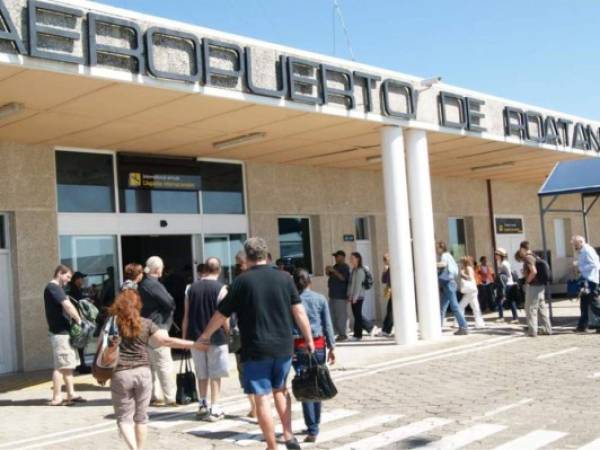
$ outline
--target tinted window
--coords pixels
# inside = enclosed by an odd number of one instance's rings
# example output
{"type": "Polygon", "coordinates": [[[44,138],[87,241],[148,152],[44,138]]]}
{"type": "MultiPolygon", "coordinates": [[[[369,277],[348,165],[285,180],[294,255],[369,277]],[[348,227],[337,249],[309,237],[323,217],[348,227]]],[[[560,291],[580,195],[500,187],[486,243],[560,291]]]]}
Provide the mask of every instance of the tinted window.
{"type": "Polygon", "coordinates": [[[177,159],[119,156],[118,165],[121,212],[132,213],[171,213],[194,214],[199,213],[199,191],[201,184],[200,172],[196,161],[192,159],[177,159]]]}
{"type": "Polygon", "coordinates": [[[202,202],[204,214],[245,214],[243,183],[243,173],[241,164],[236,164],[205,162],[203,161],[199,163],[202,177],[202,202]]]}
{"type": "Polygon", "coordinates": [[[449,241],[448,246],[451,253],[455,259],[460,258],[467,255],[466,246],[466,237],[465,222],[463,218],[449,218],[448,222],[449,234],[449,241]]]}
{"type": "Polygon", "coordinates": [[[293,268],[304,268],[312,272],[310,233],[309,219],[305,218],[281,218],[278,220],[279,232],[280,255],[286,267],[293,268]]]}
{"type": "Polygon", "coordinates": [[[58,151],[56,151],[56,164],[58,192],[58,212],[115,212],[113,164],[112,155],[59,151],[58,151]]]}

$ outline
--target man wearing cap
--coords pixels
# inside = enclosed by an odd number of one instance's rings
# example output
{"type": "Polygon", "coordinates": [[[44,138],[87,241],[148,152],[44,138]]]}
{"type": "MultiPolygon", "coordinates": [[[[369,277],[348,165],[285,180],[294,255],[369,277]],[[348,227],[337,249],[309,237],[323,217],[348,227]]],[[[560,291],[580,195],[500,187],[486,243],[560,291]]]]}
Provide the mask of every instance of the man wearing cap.
{"type": "MultiPolygon", "coordinates": [[[[68,295],[76,300],[80,300],[86,297],[83,293],[83,284],[87,274],[83,273],[77,270],[73,275],[70,282],[67,286],[67,291],[68,295]]],[[[76,367],[76,371],[80,374],[86,374],[91,373],[91,368],[86,364],[84,354],[84,349],[78,349],[79,356],[80,360],[80,365],[76,367]]]]}
{"type": "Polygon", "coordinates": [[[347,319],[347,304],[348,300],[347,295],[348,282],[350,277],[350,269],[345,261],[346,255],[343,250],[339,250],[332,254],[335,259],[335,266],[326,266],[326,274],[328,275],[329,301],[329,305],[337,341],[342,341],[347,339],[346,331],[347,319]]]}

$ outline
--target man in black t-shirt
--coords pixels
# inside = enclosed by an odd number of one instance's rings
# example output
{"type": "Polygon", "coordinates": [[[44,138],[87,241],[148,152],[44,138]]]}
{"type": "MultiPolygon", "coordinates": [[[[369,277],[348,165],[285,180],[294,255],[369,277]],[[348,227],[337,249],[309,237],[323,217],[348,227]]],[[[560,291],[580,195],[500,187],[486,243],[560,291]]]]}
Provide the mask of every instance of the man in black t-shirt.
{"type": "Polygon", "coordinates": [[[249,270],[237,277],[224,300],[219,303],[217,311],[198,340],[207,350],[210,343],[210,338],[225,322],[232,313],[237,313],[241,340],[241,358],[244,363],[244,393],[255,395],[258,420],[269,450],[277,449],[268,395],[272,393],[283,428],[285,442],[288,449],[301,449],[291,429],[291,401],[285,385],[290,368],[293,349],[293,326],[295,322],[306,341],[309,350],[314,352],[314,345],[308,320],[297,291],[289,274],[278,270],[267,264],[268,249],[264,240],[260,238],[250,238],[244,244],[249,270]]]}
{"type": "Polygon", "coordinates": [[[52,347],[54,368],[52,380],[53,384],[53,399],[48,404],[52,406],[69,405],[75,402],[83,402],[83,398],[75,396],[73,378],[73,369],[77,366],[78,360],[77,353],[70,343],[70,319],[81,324],[81,319],[76,308],[68,298],[63,289],[67,283],[71,280],[72,272],[70,268],[60,264],[55,270],[54,277],[48,284],[44,291],[44,299],[45,311],[52,347]],[[65,382],[67,399],[63,402],[61,391],[62,386],[61,379],[65,382]]]}

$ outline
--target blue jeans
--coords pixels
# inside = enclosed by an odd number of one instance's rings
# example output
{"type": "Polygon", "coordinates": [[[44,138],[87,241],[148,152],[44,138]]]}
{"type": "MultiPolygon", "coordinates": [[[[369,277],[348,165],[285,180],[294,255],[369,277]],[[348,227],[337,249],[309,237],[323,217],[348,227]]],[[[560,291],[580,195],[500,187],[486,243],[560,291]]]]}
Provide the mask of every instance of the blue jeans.
{"type": "MultiPolygon", "coordinates": [[[[321,402],[302,402],[302,405],[304,420],[308,430],[308,435],[317,436],[319,432],[319,428],[321,412],[321,402]]],[[[309,356],[305,349],[296,349],[294,359],[292,364],[296,373],[302,371],[304,367],[308,365],[308,360],[309,356]]],[[[314,354],[318,362],[321,364],[325,363],[326,359],[326,349],[316,349],[314,354]]]]}
{"type": "Polygon", "coordinates": [[[449,306],[458,323],[460,328],[468,328],[468,324],[460,310],[456,294],[457,286],[456,282],[453,280],[448,281],[440,279],[439,281],[442,292],[441,305],[441,320],[442,325],[448,308],[449,306]]]}
{"type": "Polygon", "coordinates": [[[589,321],[589,306],[591,301],[598,286],[597,284],[591,281],[587,281],[588,287],[589,292],[581,295],[580,302],[580,316],[577,327],[578,329],[583,330],[587,329],[589,321]]]}

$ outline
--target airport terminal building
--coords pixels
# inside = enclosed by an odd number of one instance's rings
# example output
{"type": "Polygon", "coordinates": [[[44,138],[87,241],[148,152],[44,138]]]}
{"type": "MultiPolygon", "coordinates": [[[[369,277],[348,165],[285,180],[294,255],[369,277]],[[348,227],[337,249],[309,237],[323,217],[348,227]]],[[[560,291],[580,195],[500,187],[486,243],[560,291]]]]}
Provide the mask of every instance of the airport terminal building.
{"type": "MultiPolygon", "coordinates": [[[[247,235],[265,236],[275,258],[310,269],[317,291],[326,292],[325,268],[335,250],[360,251],[378,279],[383,252],[391,252],[397,343],[438,338],[440,331],[434,240],[446,240],[454,255],[493,256],[494,244],[514,253],[520,241],[528,238],[535,250],[542,248],[537,191],[557,161],[597,157],[600,149],[600,123],[549,110],[387,70],[79,0],[0,0],[0,318],[0,373],[50,367],[51,357],[42,301],[42,291],[59,261],[87,274],[88,290],[98,296],[113,295],[124,264],[158,254],[166,261],[168,272],[165,282],[177,299],[193,272],[192,267],[209,255],[219,256],[225,264],[224,278],[230,281],[234,257],[247,235]]],[[[555,277],[567,277],[573,257],[568,238],[584,228],[579,216],[565,211],[547,216],[546,224],[555,277]]],[[[367,303],[366,315],[380,320],[385,311],[378,284],[367,303]]],[[[567,210],[580,197],[563,197],[559,203],[567,210]]],[[[589,216],[590,231],[600,224],[599,216],[589,216]]]]}

